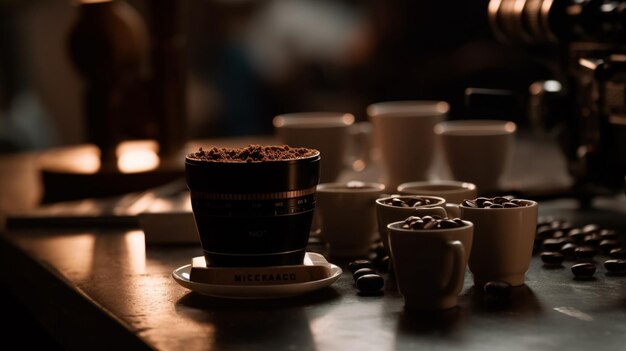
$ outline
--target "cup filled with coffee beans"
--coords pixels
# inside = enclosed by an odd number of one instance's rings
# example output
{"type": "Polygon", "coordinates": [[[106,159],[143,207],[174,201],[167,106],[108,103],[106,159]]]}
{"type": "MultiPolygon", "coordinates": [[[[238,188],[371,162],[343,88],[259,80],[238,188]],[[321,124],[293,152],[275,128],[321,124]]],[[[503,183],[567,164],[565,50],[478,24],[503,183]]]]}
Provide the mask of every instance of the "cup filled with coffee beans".
{"type": "Polygon", "coordinates": [[[443,198],[434,196],[408,195],[392,195],[376,199],[376,211],[379,235],[384,247],[389,254],[390,251],[388,245],[388,230],[387,225],[393,222],[403,220],[411,216],[422,216],[426,215],[437,216],[443,218],[447,216],[445,208],[445,201],[443,198]]]}
{"type": "Polygon", "coordinates": [[[466,266],[471,253],[474,227],[472,223],[458,218],[452,219],[426,215],[424,216],[412,216],[400,221],[391,223],[387,227],[389,231],[389,245],[393,259],[393,268],[398,290],[403,295],[405,302],[405,307],[410,310],[429,310],[448,309],[458,305],[458,296],[463,287],[466,266]]]}
{"type": "Polygon", "coordinates": [[[227,148],[213,147],[205,150],[201,149],[186,156],[185,167],[187,184],[189,189],[194,217],[207,265],[221,267],[246,267],[302,264],[308,240],[315,205],[316,187],[319,181],[320,155],[317,150],[306,148],[292,148],[286,145],[274,146],[251,145],[241,148],[227,148]]]}
{"type": "Polygon", "coordinates": [[[509,197],[479,197],[471,200],[464,200],[460,207],[462,219],[473,222],[475,228],[472,254],[469,260],[469,268],[473,275],[475,285],[481,287],[491,281],[503,281],[515,287],[524,284],[525,274],[529,267],[531,261],[538,214],[538,203],[532,200],[516,199],[509,197]]]}

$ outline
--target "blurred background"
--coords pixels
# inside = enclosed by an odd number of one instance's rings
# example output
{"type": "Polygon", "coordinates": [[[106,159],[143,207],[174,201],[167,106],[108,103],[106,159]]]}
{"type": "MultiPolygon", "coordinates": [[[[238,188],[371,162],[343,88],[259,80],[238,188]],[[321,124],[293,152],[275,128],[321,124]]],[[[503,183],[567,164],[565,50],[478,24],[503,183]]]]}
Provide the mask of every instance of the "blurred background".
{"type": "MultiPolygon", "coordinates": [[[[185,138],[268,134],[272,133],[271,118],[280,113],[303,111],[326,110],[351,112],[359,120],[366,120],[365,109],[368,104],[383,100],[436,99],[451,102],[451,119],[471,117],[507,119],[525,124],[525,105],[513,99],[493,110],[488,108],[472,109],[465,103],[464,92],[469,87],[505,89],[525,95],[533,81],[560,78],[551,61],[543,60],[520,47],[498,43],[489,29],[485,0],[412,1],[408,0],[377,1],[373,0],[187,0],[177,2],[175,16],[179,19],[180,37],[184,39],[184,106],[178,113],[185,138]]],[[[85,143],[88,139],[82,103],[85,80],[75,57],[71,57],[70,34],[81,15],[76,1],[50,0],[0,0],[0,153],[85,143]]],[[[129,108],[124,128],[120,128],[126,138],[143,138],[150,135],[149,110],[129,108]]],[[[150,27],[152,0],[127,0],[124,12],[150,27]]],[[[138,74],[151,75],[143,66],[136,69],[138,74]]],[[[144,65],[141,57],[136,65],[144,65]]],[[[134,96],[131,102],[142,101],[134,96]]],[[[147,106],[154,102],[147,98],[147,106]]]]}

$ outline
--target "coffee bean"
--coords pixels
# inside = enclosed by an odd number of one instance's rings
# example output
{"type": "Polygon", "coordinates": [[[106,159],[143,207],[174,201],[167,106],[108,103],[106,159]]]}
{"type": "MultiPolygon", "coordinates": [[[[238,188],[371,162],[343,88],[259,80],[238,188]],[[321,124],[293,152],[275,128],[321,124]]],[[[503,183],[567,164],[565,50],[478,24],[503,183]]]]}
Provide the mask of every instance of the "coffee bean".
{"type": "Polygon", "coordinates": [[[463,221],[462,219],[458,218],[454,218],[453,221],[457,223],[459,226],[463,226],[466,225],[463,221]]]}
{"type": "Polygon", "coordinates": [[[438,222],[440,228],[455,228],[460,226],[458,223],[452,220],[448,219],[444,219],[438,222]]]}
{"type": "Polygon", "coordinates": [[[622,248],[617,248],[610,250],[609,256],[610,255],[612,258],[617,259],[626,259],[626,249],[622,248]]]}
{"type": "Polygon", "coordinates": [[[504,206],[500,204],[492,204],[492,205],[488,207],[490,208],[504,208],[504,206]]]}
{"type": "Polygon", "coordinates": [[[541,258],[544,263],[545,266],[553,267],[557,266],[561,266],[563,261],[564,261],[564,256],[558,252],[544,252],[541,254],[541,258]]]}
{"type": "Polygon", "coordinates": [[[438,221],[431,219],[431,220],[424,223],[423,228],[424,229],[426,230],[435,228],[435,226],[437,226],[438,221]]]}
{"type": "Polygon", "coordinates": [[[564,232],[568,232],[569,230],[573,229],[573,225],[571,223],[567,222],[561,222],[558,228],[560,230],[564,232]]]}
{"type": "Polygon", "coordinates": [[[397,198],[392,198],[389,204],[396,207],[408,207],[408,206],[404,200],[397,198]]]}
{"type": "Polygon", "coordinates": [[[383,288],[384,284],[384,279],[380,275],[376,274],[366,274],[359,277],[356,281],[356,285],[359,291],[366,293],[374,293],[378,292],[383,288]]]}
{"type": "Polygon", "coordinates": [[[545,239],[543,242],[542,247],[547,251],[559,251],[564,244],[562,240],[560,239],[551,238],[549,239],[545,239]]]}
{"type": "Polygon", "coordinates": [[[619,242],[616,240],[609,239],[605,239],[605,240],[600,241],[599,245],[598,245],[601,251],[605,254],[610,254],[610,252],[614,249],[619,247],[619,242]]]}
{"type": "Polygon", "coordinates": [[[474,208],[478,207],[476,203],[473,201],[465,199],[462,203],[462,206],[474,208]]]}
{"type": "Polygon", "coordinates": [[[599,233],[600,229],[598,225],[594,224],[587,224],[581,228],[582,232],[583,232],[588,235],[590,234],[599,233]]]}
{"type": "Polygon", "coordinates": [[[564,256],[568,258],[574,258],[575,256],[575,251],[578,246],[572,243],[567,243],[562,246],[559,252],[564,256]]]}
{"type": "Polygon", "coordinates": [[[620,275],[626,274],[626,260],[618,259],[609,259],[604,262],[604,266],[609,274],[620,275]]]}
{"type": "Polygon", "coordinates": [[[353,279],[356,281],[360,277],[367,274],[376,274],[376,272],[374,269],[370,268],[362,268],[360,269],[359,269],[353,273],[353,279]]]}
{"type": "Polygon", "coordinates": [[[582,243],[587,234],[582,231],[581,229],[575,228],[571,230],[570,230],[568,234],[568,238],[569,237],[576,242],[580,243],[581,241],[582,243]]]}
{"type": "Polygon", "coordinates": [[[485,201],[483,202],[481,207],[485,208],[490,207],[494,205],[494,203],[490,201],[485,201]]]}
{"type": "Polygon", "coordinates": [[[484,207],[484,203],[485,201],[489,201],[491,199],[484,197],[479,197],[475,199],[475,202],[478,207],[484,207]]]}
{"type": "Polygon", "coordinates": [[[353,274],[358,270],[364,268],[373,268],[373,264],[370,260],[366,260],[360,259],[362,260],[357,260],[353,261],[348,264],[348,267],[352,274],[353,274]]]}
{"type": "Polygon", "coordinates": [[[492,201],[493,202],[497,204],[503,204],[510,201],[508,200],[510,199],[503,197],[494,197],[492,201]]]}
{"type": "Polygon", "coordinates": [[[486,294],[495,297],[502,298],[506,298],[510,297],[512,288],[510,284],[506,282],[500,281],[490,281],[484,285],[483,290],[486,294]]]}
{"type": "Polygon", "coordinates": [[[565,231],[559,230],[558,230],[554,232],[552,236],[553,238],[558,239],[567,237],[564,232],[565,231]]]}
{"type": "Polygon", "coordinates": [[[512,202],[506,202],[502,204],[504,208],[513,208],[518,207],[520,206],[512,202]]]}
{"type": "Polygon", "coordinates": [[[618,235],[616,231],[615,230],[607,229],[601,229],[599,233],[600,237],[604,240],[604,239],[609,240],[616,240],[618,239],[618,235]]]}
{"type": "Polygon", "coordinates": [[[572,273],[574,274],[576,278],[583,279],[591,279],[594,274],[596,270],[596,266],[592,263],[580,263],[572,266],[571,269],[572,273]]]}
{"type": "Polygon", "coordinates": [[[598,245],[600,241],[600,237],[598,234],[594,233],[593,234],[589,234],[584,237],[583,242],[585,244],[591,246],[596,246],[598,245]]]}
{"type": "Polygon", "coordinates": [[[590,260],[596,255],[596,251],[593,247],[587,246],[580,246],[574,250],[574,252],[576,259],[581,261],[590,260]]]}

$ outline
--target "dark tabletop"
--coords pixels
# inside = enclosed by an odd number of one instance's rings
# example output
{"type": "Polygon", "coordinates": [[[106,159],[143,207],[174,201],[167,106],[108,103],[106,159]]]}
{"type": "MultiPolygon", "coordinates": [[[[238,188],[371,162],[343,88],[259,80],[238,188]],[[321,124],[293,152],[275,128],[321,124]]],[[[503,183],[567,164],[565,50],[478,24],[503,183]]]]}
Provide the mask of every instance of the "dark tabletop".
{"type": "MultiPolygon", "coordinates": [[[[569,268],[573,262],[566,262],[561,269],[545,269],[538,257],[534,257],[524,286],[515,288],[509,300],[494,300],[474,288],[468,271],[458,308],[435,314],[414,313],[403,310],[403,300],[388,277],[385,293],[377,296],[362,296],[357,291],[344,261],[333,261],[344,268],[343,276],[332,286],[301,296],[271,300],[229,300],[198,295],[178,285],[171,277],[172,271],[201,253],[198,246],[145,246],[143,232],[139,230],[109,229],[73,231],[25,230],[6,232],[0,236],[0,247],[3,270],[2,281],[23,298],[64,346],[80,348],[89,347],[141,348],[145,347],[168,350],[214,349],[219,350],[261,349],[378,350],[400,349],[551,350],[622,350],[626,335],[626,276],[607,276],[602,266],[605,256],[595,257],[598,268],[595,279],[588,281],[575,280],[569,268]]],[[[593,210],[578,210],[576,202],[569,199],[540,203],[540,213],[568,220],[577,226],[594,223],[626,233],[624,223],[626,208],[623,196],[598,200],[593,210]]]]}

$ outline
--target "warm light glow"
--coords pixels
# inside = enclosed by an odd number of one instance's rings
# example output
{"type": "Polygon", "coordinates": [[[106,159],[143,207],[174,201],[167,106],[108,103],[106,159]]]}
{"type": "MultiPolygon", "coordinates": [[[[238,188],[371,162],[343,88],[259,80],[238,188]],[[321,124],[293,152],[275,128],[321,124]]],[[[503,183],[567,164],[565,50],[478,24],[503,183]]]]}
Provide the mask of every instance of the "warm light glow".
{"type": "Polygon", "coordinates": [[[364,161],[362,160],[356,160],[352,163],[352,167],[353,171],[357,172],[361,172],[362,171],[366,168],[366,165],[364,161]]]}
{"type": "Polygon", "coordinates": [[[145,248],[145,241],[144,232],[141,230],[137,230],[133,231],[129,231],[125,236],[126,247],[128,256],[128,267],[131,273],[141,274],[145,272],[146,259],[145,248]]]}
{"type": "Polygon", "coordinates": [[[81,173],[95,173],[100,167],[100,161],[97,155],[92,153],[78,153],[74,159],[76,170],[81,173]]]}
{"type": "Polygon", "coordinates": [[[122,142],[117,148],[116,153],[118,157],[117,165],[119,170],[123,173],[133,173],[152,170],[158,167],[160,161],[157,153],[158,149],[157,143],[153,141],[134,141],[130,142],[122,142]]]}
{"type": "Polygon", "coordinates": [[[287,126],[301,127],[305,128],[325,126],[347,126],[352,125],[355,121],[355,116],[349,113],[321,112],[304,112],[302,113],[297,113],[281,115],[274,117],[273,122],[273,126],[276,128],[287,126]]]}

